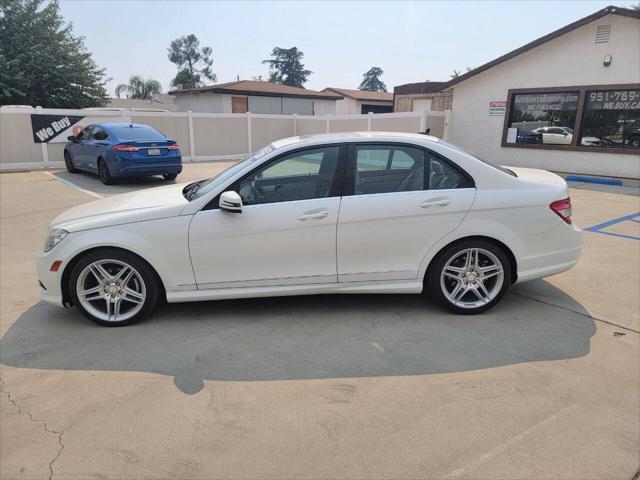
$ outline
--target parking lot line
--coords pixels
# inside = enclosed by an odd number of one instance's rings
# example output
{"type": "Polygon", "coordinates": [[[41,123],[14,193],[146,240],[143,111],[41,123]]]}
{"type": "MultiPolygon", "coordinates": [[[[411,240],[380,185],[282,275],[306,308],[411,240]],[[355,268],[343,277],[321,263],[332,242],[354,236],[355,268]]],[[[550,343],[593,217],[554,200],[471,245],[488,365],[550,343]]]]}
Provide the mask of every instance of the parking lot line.
{"type": "Polygon", "coordinates": [[[103,195],[98,194],[94,192],[87,190],[67,180],[61,178],[55,175],[50,172],[44,171],[42,173],[71,187],[96,198],[104,198],[103,195]]]}
{"type": "Polygon", "coordinates": [[[622,234],[623,233],[612,232],[604,230],[604,229],[623,222],[627,221],[640,222],[640,212],[636,212],[636,213],[616,218],[593,226],[583,229],[586,231],[630,239],[636,240],[640,241],[640,237],[632,235],[622,234]]]}

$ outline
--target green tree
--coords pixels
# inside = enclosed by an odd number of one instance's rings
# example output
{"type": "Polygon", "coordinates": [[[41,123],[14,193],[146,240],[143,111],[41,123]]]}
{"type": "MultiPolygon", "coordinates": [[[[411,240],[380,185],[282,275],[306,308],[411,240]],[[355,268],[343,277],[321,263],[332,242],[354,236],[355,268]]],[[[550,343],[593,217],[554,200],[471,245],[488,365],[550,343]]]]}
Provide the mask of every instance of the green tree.
{"type": "Polygon", "coordinates": [[[287,49],[278,47],[274,47],[271,55],[272,59],[263,60],[262,64],[269,64],[270,82],[303,88],[308,78],[314,72],[304,69],[304,65],[301,62],[304,56],[303,52],[294,47],[287,49]]]}
{"type": "Polygon", "coordinates": [[[359,90],[368,91],[387,92],[386,85],[382,82],[380,78],[384,72],[380,67],[371,67],[367,72],[363,74],[363,79],[359,87],[359,90]]]}
{"type": "MultiPolygon", "coordinates": [[[[451,75],[450,74],[450,78],[454,79],[459,77],[462,73],[462,72],[455,69],[454,69],[451,75]]],[[[471,72],[469,71],[473,70],[473,67],[466,67],[466,72],[471,72]]]]}
{"type": "Polygon", "coordinates": [[[155,94],[161,93],[162,89],[161,84],[157,81],[153,79],[145,79],[139,75],[134,75],[129,78],[128,84],[120,84],[116,87],[115,92],[116,95],[119,99],[121,93],[127,93],[127,98],[136,99],[151,100],[155,94]]]}
{"type": "Polygon", "coordinates": [[[216,76],[212,69],[213,60],[211,47],[200,47],[200,41],[193,33],[176,39],[171,42],[168,51],[168,59],[177,66],[179,70],[175,78],[172,80],[171,85],[174,86],[181,84],[200,86],[204,84],[204,80],[216,81],[216,76]]]}
{"type": "Polygon", "coordinates": [[[83,37],[75,37],[72,32],[72,24],[66,24],[59,11],[59,6],[56,0],[45,4],[42,0],[0,0],[0,104],[26,104],[51,108],[85,108],[105,105],[108,99],[105,87],[106,80],[104,70],[98,67],[85,47],[83,37]]]}

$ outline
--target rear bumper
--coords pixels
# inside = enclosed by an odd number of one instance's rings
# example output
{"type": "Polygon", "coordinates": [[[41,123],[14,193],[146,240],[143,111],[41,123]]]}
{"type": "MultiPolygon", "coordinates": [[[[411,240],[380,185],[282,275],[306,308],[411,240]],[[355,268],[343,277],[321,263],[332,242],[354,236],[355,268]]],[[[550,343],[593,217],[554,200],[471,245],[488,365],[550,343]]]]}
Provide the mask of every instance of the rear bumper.
{"type": "Polygon", "coordinates": [[[519,245],[519,254],[517,259],[518,267],[518,276],[517,283],[558,274],[572,268],[579,260],[582,248],[582,231],[573,225],[562,222],[551,230],[540,234],[517,237],[519,245]]]}
{"type": "Polygon", "coordinates": [[[126,177],[135,176],[159,175],[170,174],[177,174],[181,173],[183,167],[181,161],[176,162],[172,161],[170,162],[164,161],[162,162],[149,162],[141,163],[132,162],[116,166],[111,173],[113,177],[128,176],[126,177]]]}

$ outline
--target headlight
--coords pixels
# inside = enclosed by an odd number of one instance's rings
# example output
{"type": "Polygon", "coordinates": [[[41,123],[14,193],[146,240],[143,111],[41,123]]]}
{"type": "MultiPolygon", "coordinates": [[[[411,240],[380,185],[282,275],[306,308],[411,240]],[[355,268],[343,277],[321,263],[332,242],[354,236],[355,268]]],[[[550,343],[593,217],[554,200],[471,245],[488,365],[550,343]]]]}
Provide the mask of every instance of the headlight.
{"type": "Polygon", "coordinates": [[[69,232],[65,230],[61,229],[55,229],[50,231],[44,245],[44,252],[47,252],[51,250],[67,236],[69,232]]]}

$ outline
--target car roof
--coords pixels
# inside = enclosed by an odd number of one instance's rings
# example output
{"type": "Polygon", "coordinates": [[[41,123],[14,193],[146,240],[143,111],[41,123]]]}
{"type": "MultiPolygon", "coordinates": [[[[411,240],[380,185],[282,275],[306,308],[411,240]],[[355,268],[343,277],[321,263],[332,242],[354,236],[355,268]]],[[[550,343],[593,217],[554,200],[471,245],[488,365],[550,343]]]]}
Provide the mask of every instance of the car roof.
{"type": "Polygon", "coordinates": [[[91,125],[105,128],[109,129],[110,128],[124,127],[141,128],[154,128],[152,127],[144,124],[140,124],[121,122],[113,122],[109,123],[96,123],[91,125]]]}
{"type": "Polygon", "coordinates": [[[427,141],[437,143],[439,139],[433,136],[418,133],[398,132],[370,131],[360,131],[358,132],[350,132],[328,133],[297,136],[285,138],[272,142],[274,148],[279,148],[295,144],[318,144],[336,142],[365,142],[369,140],[374,141],[391,141],[414,140],[427,141]]]}

